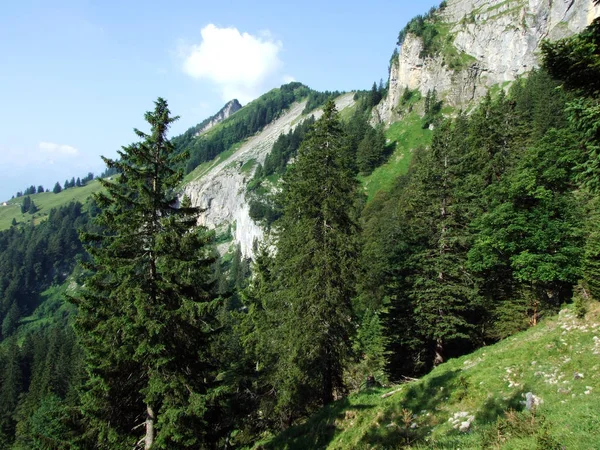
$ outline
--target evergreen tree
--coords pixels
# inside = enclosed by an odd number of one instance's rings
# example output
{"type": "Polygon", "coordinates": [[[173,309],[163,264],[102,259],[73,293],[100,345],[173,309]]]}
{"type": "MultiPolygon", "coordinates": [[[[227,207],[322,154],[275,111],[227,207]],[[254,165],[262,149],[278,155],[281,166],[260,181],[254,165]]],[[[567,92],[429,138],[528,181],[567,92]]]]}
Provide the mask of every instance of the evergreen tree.
{"type": "Polygon", "coordinates": [[[4,448],[8,448],[8,443],[14,434],[16,424],[15,422],[14,411],[17,405],[22,387],[22,373],[20,365],[20,359],[19,348],[15,339],[8,343],[8,349],[4,363],[0,369],[0,378],[1,382],[0,391],[0,444],[4,448]]]}
{"type": "Polygon", "coordinates": [[[424,330],[429,343],[434,346],[434,365],[445,361],[447,344],[472,340],[474,335],[470,318],[478,309],[480,300],[474,278],[465,268],[467,249],[472,238],[467,227],[473,215],[471,200],[478,186],[470,185],[468,149],[464,145],[466,126],[464,118],[460,116],[453,124],[447,123],[435,133],[428,164],[419,168],[414,180],[421,185],[422,205],[416,213],[416,219],[425,225],[428,234],[425,247],[410,257],[414,272],[410,297],[415,306],[414,317],[419,327],[424,330]]]}
{"type": "Polygon", "coordinates": [[[577,93],[578,97],[571,101],[568,109],[570,121],[579,134],[581,146],[584,150],[584,156],[577,168],[579,181],[583,189],[589,194],[585,227],[586,233],[586,241],[584,250],[583,271],[584,278],[591,293],[596,299],[600,298],[600,239],[597,231],[600,227],[600,218],[596,211],[600,196],[600,43],[600,19],[596,18],[581,34],[553,43],[545,43],[542,47],[545,68],[554,76],[563,82],[564,87],[577,93]]]}
{"type": "Polygon", "coordinates": [[[62,188],[59,182],[56,182],[56,183],[53,188],[53,193],[57,194],[61,192],[62,190],[62,188]]]}
{"type": "Polygon", "coordinates": [[[473,224],[479,232],[469,257],[471,267],[482,273],[510,273],[512,282],[521,284],[516,295],[528,297],[530,305],[524,306],[532,324],[536,324],[540,311],[548,307],[555,308],[571,297],[571,286],[579,279],[582,247],[581,217],[577,200],[572,194],[574,176],[573,172],[581,153],[572,134],[566,130],[550,130],[537,145],[527,150],[515,169],[490,191],[494,198],[493,208],[479,217],[473,224]]]}
{"type": "Polygon", "coordinates": [[[369,126],[363,138],[360,142],[356,151],[356,163],[360,172],[364,174],[370,174],[382,162],[385,152],[385,136],[381,128],[375,129],[369,126]]]}
{"type": "Polygon", "coordinates": [[[21,206],[21,213],[24,214],[28,212],[29,212],[31,205],[31,199],[29,195],[26,195],[23,200],[23,202],[21,206]]]}
{"type": "Polygon", "coordinates": [[[276,413],[288,423],[318,405],[330,403],[336,396],[344,393],[343,370],[352,352],[352,336],[354,332],[352,298],[355,292],[356,263],[358,251],[357,233],[358,227],[354,218],[354,206],[357,196],[357,183],[349,170],[344,147],[346,142],[333,101],[329,101],[324,108],[324,113],[299,149],[298,158],[285,177],[282,199],[284,207],[273,270],[266,295],[261,299],[265,323],[271,325],[262,337],[263,341],[271,342],[270,354],[279,355],[273,366],[264,368],[277,394],[276,413]]]}
{"type": "Polygon", "coordinates": [[[215,368],[211,362],[209,347],[215,325],[211,313],[216,301],[213,296],[211,235],[195,227],[198,211],[185,198],[179,208],[174,190],[182,179],[182,173],[174,168],[187,157],[186,153],[176,155],[166,135],[169,127],[178,117],[171,117],[166,100],[158,98],[154,111],[144,114],[151,127],[150,135],[135,129],[142,141],[119,150],[119,160],[103,159],[109,168],[116,168],[120,174],[113,182],[101,180],[106,191],[95,196],[102,211],[95,222],[101,231],[81,235],[93,260],[89,266],[92,273],[81,296],[75,300],[79,309],[76,328],[85,351],[88,376],[82,406],[91,431],[103,445],[116,448],[131,447],[144,443],[145,448],[195,448],[208,445],[209,437],[223,431],[209,420],[218,396],[215,390],[215,368]],[[137,435],[140,426],[146,426],[142,438],[137,435]]]}
{"type": "Polygon", "coordinates": [[[35,204],[33,200],[31,200],[29,206],[27,210],[28,213],[33,214],[37,212],[38,211],[38,207],[35,204]]]}

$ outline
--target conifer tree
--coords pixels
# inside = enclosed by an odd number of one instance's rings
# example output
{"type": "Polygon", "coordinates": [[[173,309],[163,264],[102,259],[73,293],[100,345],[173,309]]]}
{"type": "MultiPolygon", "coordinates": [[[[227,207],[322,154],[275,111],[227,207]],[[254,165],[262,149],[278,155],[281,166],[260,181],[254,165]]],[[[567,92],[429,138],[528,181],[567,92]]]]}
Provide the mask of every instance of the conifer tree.
{"type": "Polygon", "coordinates": [[[355,291],[356,262],[358,251],[357,235],[358,229],[353,213],[357,192],[357,183],[349,169],[344,146],[346,141],[333,101],[329,101],[324,108],[324,113],[299,149],[297,160],[287,173],[282,194],[284,213],[278,235],[277,250],[269,288],[262,301],[265,318],[274,325],[263,339],[269,339],[278,358],[274,367],[268,368],[269,380],[278,394],[276,410],[288,422],[319,405],[331,403],[336,395],[344,392],[343,369],[350,356],[354,326],[351,300],[355,291]]]}
{"type": "Polygon", "coordinates": [[[15,429],[14,410],[18,402],[20,393],[22,389],[22,373],[20,365],[20,361],[19,348],[16,340],[8,342],[8,347],[5,359],[0,361],[5,363],[0,368],[0,447],[7,448],[15,429]]]}
{"type": "Polygon", "coordinates": [[[102,210],[96,221],[98,232],[81,234],[92,260],[88,267],[92,273],[81,296],[73,301],[79,306],[76,329],[85,349],[88,377],[82,401],[82,407],[91,431],[102,447],[131,448],[144,444],[144,448],[197,448],[204,445],[208,434],[218,432],[219,427],[208,428],[212,405],[216,402],[215,375],[208,348],[215,325],[211,314],[216,302],[213,295],[211,235],[195,227],[198,210],[186,200],[178,207],[175,190],[183,174],[174,168],[187,157],[186,152],[178,155],[167,137],[168,126],[178,118],[171,117],[166,100],[158,98],[154,111],[144,114],[151,127],[150,134],[135,130],[141,141],[121,149],[118,160],[103,158],[109,169],[116,169],[120,173],[113,182],[101,179],[106,191],[94,197],[102,210]]]}
{"type": "MultiPolygon", "coordinates": [[[[467,150],[463,145],[467,127],[463,117],[459,117],[454,124],[446,122],[434,135],[431,151],[422,151],[414,165],[407,193],[410,197],[404,217],[413,236],[402,238],[406,247],[400,266],[405,278],[393,300],[387,321],[391,326],[404,323],[404,327],[419,331],[409,338],[416,342],[410,345],[423,346],[432,359],[426,363],[437,365],[445,360],[448,345],[467,342],[473,338],[474,328],[470,318],[478,309],[480,300],[474,278],[465,268],[467,252],[471,238],[468,227],[472,214],[472,191],[474,187],[469,185],[467,150]]],[[[404,330],[388,330],[390,335],[404,330]]]]}

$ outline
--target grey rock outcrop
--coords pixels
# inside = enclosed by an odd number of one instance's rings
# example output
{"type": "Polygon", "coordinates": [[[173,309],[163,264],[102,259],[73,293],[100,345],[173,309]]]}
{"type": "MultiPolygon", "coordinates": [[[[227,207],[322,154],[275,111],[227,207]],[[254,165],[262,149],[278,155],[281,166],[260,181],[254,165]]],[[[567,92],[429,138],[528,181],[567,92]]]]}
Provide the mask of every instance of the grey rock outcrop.
{"type": "Polygon", "coordinates": [[[221,110],[211,117],[204,122],[199,130],[197,131],[196,136],[200,135],[206,132],[212,128],[216,125],[229,117],[240,109],[242,108],[242,106],[237,99],[233,99],[226,104],[224,106],[221,110]]]}
{"type": "Polygon", "coordinates": [[[451,69],[441,55],[422,58],[420,54],[423,47],[422,39],[409,33],[401,47],[397,61],[393,61],[390,71],[388,97],[374,110],[374,121],[381,121],[388,124],[397,119],[394,111],[406,87],[412,90],[418,90],[424,95],[435,88],[447,104],[463,108],[482,96],[494,85],[504,86],[523,74],[539,66],[539,46],[543,39],[557,40],[581,31],[596,17],[600,16],[600,7],[594,6],[592,0],[448,0],[446,8],[440,12],[442,22],[449,28],[449,42],[445,45],[453,45],[467,63],[458,70],[451,69]]]}

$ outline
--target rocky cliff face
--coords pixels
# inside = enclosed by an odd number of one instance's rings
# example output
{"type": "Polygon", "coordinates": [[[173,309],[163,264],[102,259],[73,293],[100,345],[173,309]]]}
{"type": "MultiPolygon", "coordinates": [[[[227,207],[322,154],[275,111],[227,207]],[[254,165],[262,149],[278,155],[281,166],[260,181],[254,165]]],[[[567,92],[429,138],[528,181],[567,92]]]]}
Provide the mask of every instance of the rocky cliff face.
{"type": "Polygon", "coordinates": [[[229,117],[240,109],[242,108],[242,106],[237,99],[233,99],[226,104],[222,109],[213,116],[207,120],[205,124],[200,128],[196,134],[196,136],[203,134],[216,125],[229,117]]]}
{"type": "Polygon", "coordinates": [[[453,45],[468,63],[458,70],[450,69],[442,55],[421,58],[422,42],[420,38],[409,34],[401,47],[397,61],[392,62],[390,73],[388,98],[381,102],[374,114],[374,120],[389,123],[397,119],[394,111],[405,88],[419,91],[424,95],[435,88],[448,105],[463,107],[485,94],[490,86],[507,84],[520,75],[531,70],[539,65],[539,45],[543,39],[556,40],[581,31],[596,17],[600,16],[600,7],[594,7],[592,0],[447,0],[447,7],[440,12],[440,21],[449,31],[444,45],[453,45]]]}
{"type": "MultiPolygon", "coordinates": [[[[189,196],[193,205],[204,209],[198,222],[211,229],[231,224],[235,244],[239,243],[243,254],[251,257],[254,239],[260,241],[263,237],[263,229],[249,217],[249,206],[246,200],[246,186],[252,177],[257,163],[263,163],[266,156],[279,136],[292,130],[305,119],[302,115],[306,102],[295,104],[277,119],[267,126],[259,133],[245,141],[242,145],[232,156],[213,166],[195,180],[186,185],[183,193],[189,196]]],[[[336,100],[337,108],[341,110],[353,104],[353,92],[340,97],[336,100]]],[[[317,119],[323,111],[317,111],[313,113],[317,119]]]]}

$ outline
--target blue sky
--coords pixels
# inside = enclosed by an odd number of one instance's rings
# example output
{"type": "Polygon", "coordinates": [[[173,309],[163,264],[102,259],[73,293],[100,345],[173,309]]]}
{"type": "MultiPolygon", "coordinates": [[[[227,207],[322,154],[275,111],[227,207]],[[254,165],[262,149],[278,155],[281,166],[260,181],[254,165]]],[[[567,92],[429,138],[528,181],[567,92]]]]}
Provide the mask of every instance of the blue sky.
{"type": "Polygon", "coordinates": [[[217,111],[228,100],[235,96],[243,103],[289,80],[297,80],[317,90],[369,89],[373,81],[387,78],[387,66],[399,31],[411,17],[426,11],[439,1],[414,2],[375,0],[367,2],[337,1],[173,1],[165,2],[129,0],[21,0],[3,3],[0,18],[0,181],[0,201],[33,184],[52,188],[55,182],[104,170],[99,155],[114,157],[117,149],[134,141],[133,127],[146,130],[142,114],[153,107],[153,102],[159,95],[167,99],[172,112],[182,118],[172,126],[171,137],[179,134],[217,111]]]}

